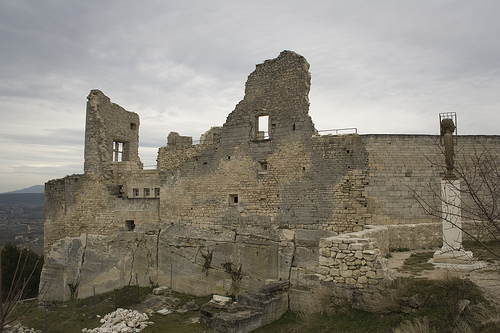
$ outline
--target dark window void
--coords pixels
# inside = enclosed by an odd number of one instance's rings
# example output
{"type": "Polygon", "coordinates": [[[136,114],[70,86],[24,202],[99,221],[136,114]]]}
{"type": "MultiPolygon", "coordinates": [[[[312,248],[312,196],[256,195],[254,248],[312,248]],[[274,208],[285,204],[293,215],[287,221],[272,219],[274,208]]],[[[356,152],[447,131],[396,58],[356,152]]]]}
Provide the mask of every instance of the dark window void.
{"type": "Polygon", "coordinates": [[[133,197],[139,197],[139,190],[138,188],[134,188],[133,191],[133,197]]]}
{"type": "Polygon", "coordinates": [[[137,128],[137,124],[135,123],[131,123],[130,126],[131,131],[132,130],[136,130],[137,128]]]}
{"type": "Polygon", "coordinates": [[[133,231],[135,229],[135,225],[134,220],[126,220],[125,222],[125,226],[127,231],[133,231]]]}
{"type": "Polygon", "coordinates": [[[229,201],[230,205],[238,205],[239,201],[239,198],[237,194],[231,194],[229,199],[230,199],[229,201]]]}
{"type": "Polygon", "coordinates": [[[261,115],[263,116],[258,116],[256,119],[256,140],[264,140],[269,139],[269,116],[267,115],[261,115]]]}
{"type": "Polygon", "coordinates": [[[150,189],[148,188],[144,188],[144,197],[149,197],[150,195],[150,189]]]}
{"type": "Polygon", "coordinates": [[[267,172],[268,170],[268,165],[267,161],[261,161],[260,164],[260,171],[263,172],[267,172]]]}
{"type": "Polygon", "coordinates": [[[159,197],[160,195],[160,188],[155,188],[155,197],[159,197]]]}

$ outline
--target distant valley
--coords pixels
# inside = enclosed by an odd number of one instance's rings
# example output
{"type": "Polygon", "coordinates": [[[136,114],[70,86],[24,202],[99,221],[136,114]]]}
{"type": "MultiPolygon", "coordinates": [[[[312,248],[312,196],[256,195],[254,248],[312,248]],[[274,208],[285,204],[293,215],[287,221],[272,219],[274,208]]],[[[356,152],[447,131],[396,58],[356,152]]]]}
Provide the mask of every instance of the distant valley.
{"type": "Polygon", "coordinates": [[[43,234],[44,212],[44,200],[43,185],[31,187],[27,189],[0,194],[0,239],[2,245],[10,242],[21,247],[29,247],[37,253],[43,254],[43,234]],[[38,193],[26,193],[25,191],[38,191],[38,193]]]}

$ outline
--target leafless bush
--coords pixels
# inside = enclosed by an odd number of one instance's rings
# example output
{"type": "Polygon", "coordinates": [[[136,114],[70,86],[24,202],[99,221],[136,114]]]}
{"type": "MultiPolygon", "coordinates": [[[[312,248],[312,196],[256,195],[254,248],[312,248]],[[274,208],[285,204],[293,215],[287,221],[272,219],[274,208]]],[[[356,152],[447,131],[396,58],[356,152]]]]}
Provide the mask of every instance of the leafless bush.
{"type": "MultiPolygon", "coordinates": [[[[22,255],[23,251],[21,251],[14,269],[12,273],[12,278],[10,282],[10,285],[6,294],[3,291],[3,284],[10,281],[3,281],[4,272],[2,270],[2,255],[0,255],[0,333],[3,333],[7,325],[12,323],[24,314],[38,301],[38,297],[33,298],[30,302],[24,302],[25,306],[22,311],[16,311],[24,296],[29,284],[38,266],[43,264],[41,262],[37,261],[33,267],[28,268],[29,253],[26,249],[25,255],[22,255]]],[[[3,252],[5,244],[5,234],[2,240],[1,239],[0,254],[3,252]]],[[[11,213],[9,212],[7,224],[7,234],[10,221],[11,213]]]]}
{"type": "MultiPolygon", "coordinates": [[[[453,171],[461,185],[451,189],[461,195],[460,214],[459,218],[465,222],[460,225],[456,225],[457,216],[449,213],[443,214],[442,205],[443,201],[440,191],[434,186],[429,186],[430,196],[424,195],[412,189],[413,195],[427,215],[435,217],[440,220],[444,220],[461,229],[462,233],[478,247],[484,250],[493,260],[500,260],[500,157],[492,154],[486,146],[480,146],[468,151],[460,150],[456,155],[461,157],[454,162],[453,171]]],[[[433,166],[440,168],[445,172],[445,166],[429,159],[433,166]]]]}

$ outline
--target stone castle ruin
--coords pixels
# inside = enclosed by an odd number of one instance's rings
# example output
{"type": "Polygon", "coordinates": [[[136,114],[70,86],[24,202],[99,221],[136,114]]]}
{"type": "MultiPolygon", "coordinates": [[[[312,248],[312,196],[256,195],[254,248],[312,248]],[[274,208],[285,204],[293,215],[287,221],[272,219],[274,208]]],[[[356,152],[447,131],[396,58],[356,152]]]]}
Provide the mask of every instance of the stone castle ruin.
{"type": "MultiPolygon", "coordinates": [[[[199,144],[193,144],[192,138],[170,132],[167,145],[158,149],[157,169],[145,171],[138,155],[140,119],[138,115],[113,103],[101,91],[92,90],[88,96],[86,121],[84,174],[52,180],[46,184],[45,229],[45,264],[40,282],[51,286],[46,298],[56,300],[90,296],[94,289],[100,293],[131,284],[168,286],[177,291],[198,295],[236,295],[261,288],[271,282],[287,282],[288,289],[285,309],[301,310],[314,306],[314,294],[323,288],[335,290],[352,300],[375,289],[392,277],[384,258],[392,249],[438,248],[442,244],[440,220],[426,215],[415,200],[412,190],[431,201],[430,188],[438,189],[442,170],[436,167],[444,159],[438,145],[439,137],[431,135],[319,135],[308,113],[310,81],[309,64],[301,55],[284,50],[277,58],[258,65],[247,81],[244,98],[228,116],[222,127],[213,127],[203,134],[199,144]]],[[[456,145],[466,152],[479,145],[486,147],[493,155],[500,155],[500,136],[458,136],[456,145]]]]}

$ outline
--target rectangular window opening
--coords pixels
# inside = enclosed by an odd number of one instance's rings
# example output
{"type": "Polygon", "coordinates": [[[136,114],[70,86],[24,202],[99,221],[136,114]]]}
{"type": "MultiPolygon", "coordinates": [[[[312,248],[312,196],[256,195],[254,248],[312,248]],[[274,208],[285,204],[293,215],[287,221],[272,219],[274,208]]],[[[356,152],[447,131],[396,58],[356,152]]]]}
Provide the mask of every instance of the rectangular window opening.
{"type": "Polygon", "coordinates": [[[115,141],[113,143],[113,162],[119,162],[123,161],[123,156],[124,144],[123,142],[115,141]]]}
{"type": "Polygon", "coordinates": [[[264,140],[269,139],[269,116],[267,115],[257,116],[257,131],[256,136],[257,140],[264,140]]]}
{"type": "Polygon", "coordinates": [[[144,197],[149,197],[150,195],[150,189],[148,188],[144,188],[144,197]]]}
{"type": "Polygon", "coordinates": [[[133,197],[139,197],[139,190],[138,188],[134,188],[133,191],[133,197]]]}
{"type": "Polygon", "coordinates": [[[160,195],[160,188],[155,188],[155,197],[159,197],[160,195]]]}

